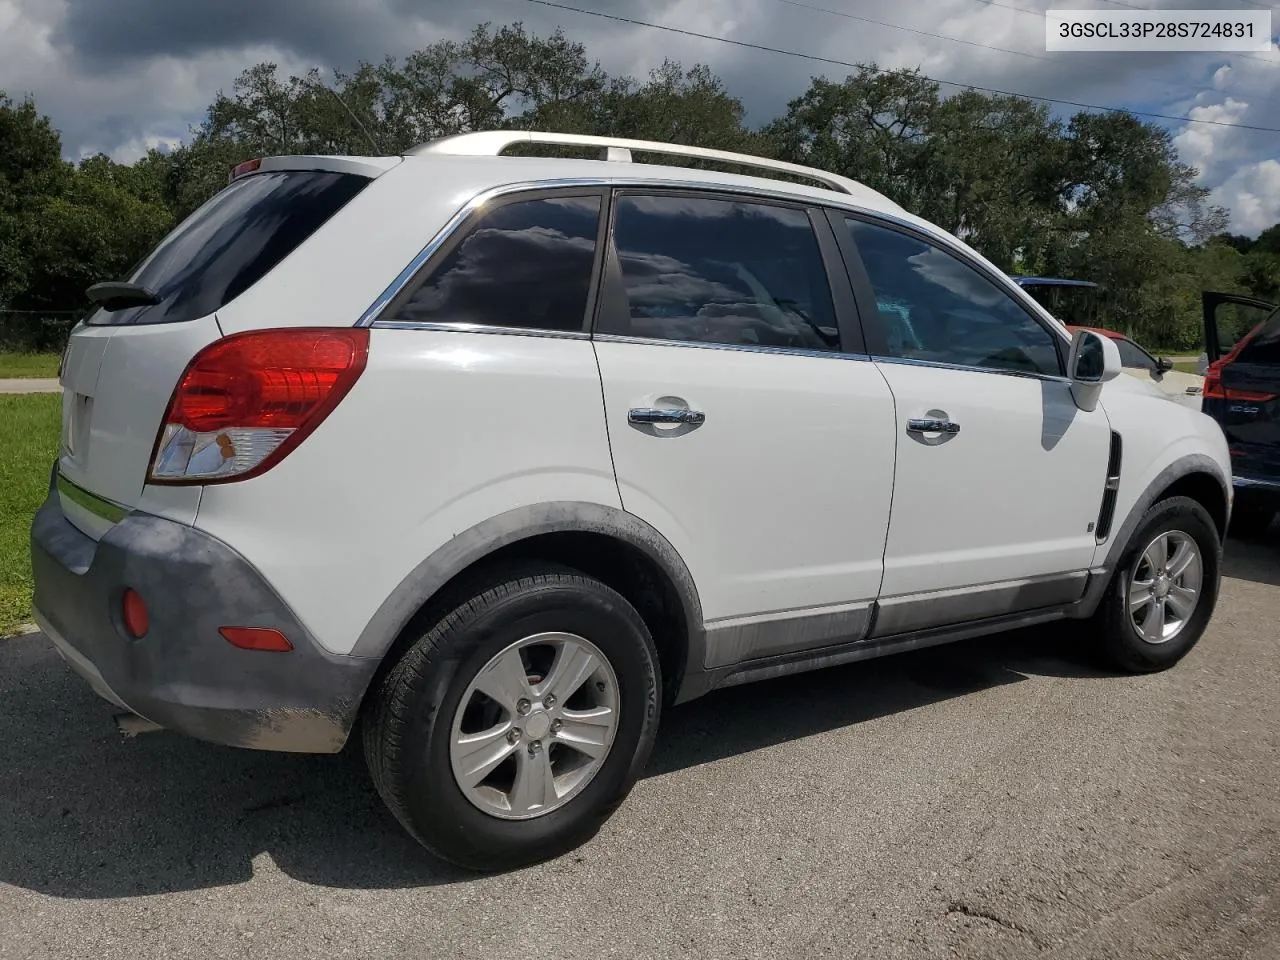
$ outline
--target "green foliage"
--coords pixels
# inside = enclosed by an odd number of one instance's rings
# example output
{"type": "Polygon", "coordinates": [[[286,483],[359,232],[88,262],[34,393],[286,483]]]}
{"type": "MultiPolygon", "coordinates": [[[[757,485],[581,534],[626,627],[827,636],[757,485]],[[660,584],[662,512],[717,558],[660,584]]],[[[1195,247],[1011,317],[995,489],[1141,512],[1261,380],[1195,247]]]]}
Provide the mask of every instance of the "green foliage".
{"type": "Polygon", "coordinates": [[[30,618],[31,590],[29,531],[32,518],[47,493],[50,466],[57,455],[62,396],[56,394],[0,395],[0,477],[0,637],[30,618]]]}
{"type": "MultiPolygon", "coordinates": [[[[0,309],[38,311],[0,316],[0,343],[17,339],[28,348],[55,346],[65,326],[84,305],[83,288],[96,280],[124,276],[164,232],[223,187],[233,165],[253,157],[283,154],[395,154],[424,141],[481,128],[546,129],[674,142],[773,156],[856,178],[965,239],[1003,270],[1055,274],[1099,281],[1102,320],[1159,349],[1197,349],[1200,342],[1199,295],[1204,288],[1280,299],[1280,223],[1252,239],[1227,233],[1226,213],[1210,203],[1194,169],[1180,162],[1168,131],[1127,114],[1082,112],[1061,120],[1030,100],[968,91],[943,98],[937,85],[913,70],[883,72],[870,63],[839,82],[815,77],[780,117],[755,130],[745,125],[743,105],[708,67],[667,61],[643,79],[610,75],[559,30],[540,38],[517,23],[498,27],[485,23],[461,40],[440,40],[403,58],[359,63],[350,71],[285,77],[274,62],[252,65],[216,97],[188,141],[168,152],[153,151],[129,167],[96,156],[74,165],[61,161],[59,136],[30,100],[15,104],[0,93],[0,309]],[[38,314],[54,310],[72,310],[41,321],[38,314]]],[[[582,150],[530,146],[520,151],[581,156],[582,150]]]]}

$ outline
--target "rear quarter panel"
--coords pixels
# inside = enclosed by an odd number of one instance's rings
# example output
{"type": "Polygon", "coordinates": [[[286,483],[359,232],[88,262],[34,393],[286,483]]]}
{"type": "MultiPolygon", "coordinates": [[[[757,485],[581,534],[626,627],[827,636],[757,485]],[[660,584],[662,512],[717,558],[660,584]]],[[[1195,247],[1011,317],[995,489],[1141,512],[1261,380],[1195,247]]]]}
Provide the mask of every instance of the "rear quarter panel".
{"type": "Polygon", "coordinates": [[[354,388],[320,427],[274,469],[252,480],[206,487],[195,524],[236,548],[264,574],[322,646],[334,653],[348,653],[381,604],[415,567],[451,539],[490,518],[532,504],[568,500],[621,508],[606,432],[598,367],[589,340],[468,333],[373,329],[368,366],[354,388]]]}

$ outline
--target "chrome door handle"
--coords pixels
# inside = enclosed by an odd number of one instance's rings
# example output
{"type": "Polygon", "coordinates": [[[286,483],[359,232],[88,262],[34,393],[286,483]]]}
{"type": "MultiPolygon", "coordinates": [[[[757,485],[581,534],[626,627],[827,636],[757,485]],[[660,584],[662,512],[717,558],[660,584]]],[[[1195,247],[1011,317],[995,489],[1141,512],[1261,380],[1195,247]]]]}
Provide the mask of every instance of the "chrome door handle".
{"type": "Polygon", "coordinates": [[[705,414],[700,411],[686,409],[666,408],[632,408],[628,413],[629,422],[635,424],[682,424],[699,425],[705,422],[705,414]]]}
{"type": "Polygon", "coordinates": [[[919,433],[939,433],[951,435],[957,434],[960,429],[960,425],[948,419],[920,418],[908,419],[907,426],[908,432],[919,433]]]}

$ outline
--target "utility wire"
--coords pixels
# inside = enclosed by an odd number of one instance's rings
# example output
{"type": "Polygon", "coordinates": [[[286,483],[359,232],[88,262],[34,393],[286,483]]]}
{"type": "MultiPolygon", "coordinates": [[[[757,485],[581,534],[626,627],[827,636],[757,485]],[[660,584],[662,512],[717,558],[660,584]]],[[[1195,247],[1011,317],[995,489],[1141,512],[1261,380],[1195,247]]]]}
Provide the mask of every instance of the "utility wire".
{"type": "MultiPolygon", "coordinates": [[[[525,0],[525,2],[681,35],[719,42],[747,49],[751,49],[854,69],[865,68],[862,64],[759,44],[719,37],[695,31],[577,7],[548,0],[525,0]]],[[[1114,113],[1126,113],[1134,116],[1178,122],[1220,126],[1280,134],[1280,128],[1155,113],[1057,98],[1038,96],[937,78],[919,74],[921,78],[938,84],[991,94],[1114,113]]],[[[902,73],[882,68],[874,68],[873,72],[881,74],[902,73]]]]}
{"type": "MultiPolygon", "coordinates": [[[[775,0],[779,3],[843,18],[872,24],[949,42],[977,47],[1059,65],[1063,62],[1054,58],[932,32],[857,15],[796,0],[775,0]]],[[[1166,94],[1173,88],[1185,83],[1184,78],[1154,77],[1141,77],[1136,80],[1150,88],[1160,87],[1166,94]]],[[[1026,14],[1043,18],[1043,13],[990,0],[974,0],[988,6],[996,6],[1026,14]]],[[[1210,92],[1216,88],[1200,86],[1186,89],[1188,93],[1210,92]]]]}

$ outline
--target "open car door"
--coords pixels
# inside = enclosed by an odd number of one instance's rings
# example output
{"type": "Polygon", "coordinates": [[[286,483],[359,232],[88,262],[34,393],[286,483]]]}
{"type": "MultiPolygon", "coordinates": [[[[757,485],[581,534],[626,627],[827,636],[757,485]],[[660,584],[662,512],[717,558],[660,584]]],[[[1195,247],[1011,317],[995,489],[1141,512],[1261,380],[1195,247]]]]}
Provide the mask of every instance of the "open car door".
{"type": "Polygon", "coordinates": [[[1227,354],[1248,334],[1261,324],[1276,309],[1277,305],[1257,298],[1217,292],[1206,291],[1201,294],[1207,361],[1213,363],[1227,354]]]}

